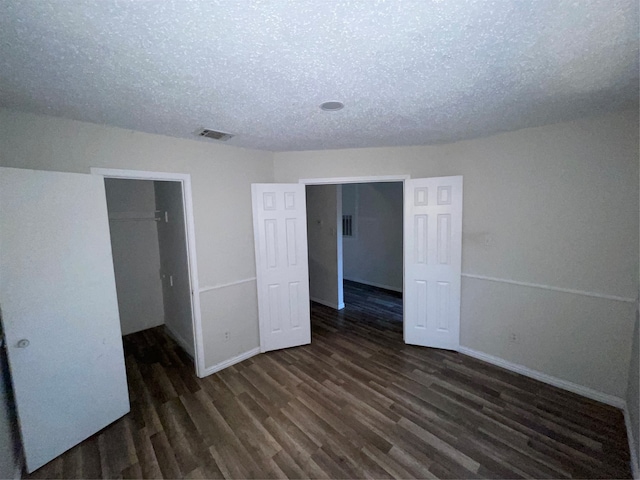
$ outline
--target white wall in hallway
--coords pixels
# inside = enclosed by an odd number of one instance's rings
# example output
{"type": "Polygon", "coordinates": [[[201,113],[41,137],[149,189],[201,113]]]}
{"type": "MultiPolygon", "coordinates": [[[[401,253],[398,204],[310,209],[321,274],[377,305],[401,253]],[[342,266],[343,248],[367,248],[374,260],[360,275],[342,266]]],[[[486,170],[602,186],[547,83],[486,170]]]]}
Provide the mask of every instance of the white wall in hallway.
{"type": "Polygon", "coordinates": [[[343,215],[353,215],[354,233],[353,237],[343,237],[343,266],[345,279],[381,287],[401,292],[403,285],[403,184],[399,182],[390,183],[383,183],[343,184],[343,215]]]}
{"type": "Polygon", "coordinates": [[[306,189],[307,205],[307,227],[310,291],[310,299],[337,309],[343,308],[344,304],[343,299],[341,259],[342,253],[341,219],[342,203],[342,191],[339,185],[307,185],[306,189]]]}

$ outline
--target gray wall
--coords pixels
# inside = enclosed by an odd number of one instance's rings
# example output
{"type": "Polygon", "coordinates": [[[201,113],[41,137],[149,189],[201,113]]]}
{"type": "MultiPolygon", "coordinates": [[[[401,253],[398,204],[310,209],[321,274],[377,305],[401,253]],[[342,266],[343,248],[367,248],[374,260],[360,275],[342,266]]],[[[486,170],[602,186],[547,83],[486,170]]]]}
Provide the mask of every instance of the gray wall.
{"type": "Polygon", "coordinates": [[[638,111],[629,111],[522,130],[446,145],[275,153],[275,181],[297,183],[298,179],[409,174],[413,178],[464,175],[461,345],[623,400],[626,391],[638,281],[638,111]],[[510,332],[516,333],[517,342],[509,341],[510,332]]]}
{"type": "Polygon", "coordinates": [[[153,181],[116,179],[105,179],[107,203],[110,219],[109,223],[122,336],[164,324],[164,313],[160,273],[160,259],[156,223],[153,219],[155,215],[155,203],[154,186],[153,181]]]}
{"type": "Polygon", "coordinates": [[[343,214],[352,214],[354,219],[354,237],[343,237],[343,266],[345,279],[401,292],[403,285],[403,184],[397,182],[390,183],[346,184],[342,186],[343,198],[343,214]]]}
{"type": "Polygon", "coordinates": [[[312,300],[339,310],[344,307],[343,298],[341,257],[342,253],[341,219],[342,191],[339,185],[311,185],[306,187],[308,252],[309,262],[310,296],[312,300]]]}
{"type": "Polygon", "coordinates": [[[185,227],[182,186],[179,182],[163,181],[157,181],[152,183],[155,191],[155,207],[164,218],[165,211],[168,216],[157,223],[157,239],[160,251],[160,265],[162,273],[162,287],[164,303],[165,325],[172,337],[194,358],[194,342],[190,284],[185,227]]]}
{"type": "MultiPolygon", "coordinates": [[[[632,430],[627,434],[631,436],[630,440],[632,445],[635,450],[630,453],[634,456],[636,470],[634,473],[636,479],[640,476],[640,471],[637,470],[640,465],[640,287],[638,293],[638,303],[636,306],[636,317],[632,341],[632,349],[628,375],[629,375],[626,395],[627,411],[632,430]]],[[[637,160],[640,162],[640,155],[637,160]]]]}
{"type": "MultiPolygon", "coordinates": [[[[626,397],[627,409],[631,426],[631,431],[626,433],[631,436],[630,440],[635,450],[631,452],[631,455],[635,455],[636,465],[640,465],[640,404],[640,360],[639,315],[637,312],[633,336],[631,359],[629,367],[629,377],[626,397]]],[[[640,472],[635,472],[637,476],[640,472]]]]}

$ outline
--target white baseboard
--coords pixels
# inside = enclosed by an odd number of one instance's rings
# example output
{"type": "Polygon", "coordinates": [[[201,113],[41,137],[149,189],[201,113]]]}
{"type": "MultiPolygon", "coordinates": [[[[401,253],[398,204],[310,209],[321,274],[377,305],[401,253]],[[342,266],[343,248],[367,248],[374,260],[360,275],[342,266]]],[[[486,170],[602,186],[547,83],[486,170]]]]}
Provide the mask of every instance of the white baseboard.
{"type": "Polygon", "coordinates": [[[310,297],[311,302],[312,301],[336,310],[341,310],[345,308],[345,304],[343,303],[338,304],[334,303],[314,297],[310,297]]]}
{"type": "Polygon", "coordinates": [[[389,285],[381,284],[360,279],[352,278],[348,278],[344,277],[344,280],[350,281],[363,284],[366,285],[380,288],[400,293],[402,293],[402,288],[394,287],[389,285]]]}
{"type": "Polygon", "coordinates": [[[204,372],[204,376],[207,376],[222,370],[235,364],[239,363],[260,353],[260,347],[255,348],[217,364],[206,368],[204,372]]]}
{"type": "Polygon", "coordinates": [[[623,410],[626,402],[621,398],[608,394],[571,382],[537,371],[521,365],[510,362],[501,358],[497,357],[478,351],[466,347],[460,346],[458,350],[461,353],[526,376],[554,386],[612,406],[623,410]]]}
{"type": "Polygon", "coordinates": [[[640,472],[638,462],[638,453],[636,449],[634,430],[632,424],[626,401],[623,409],[625,424],[626,428],[630,454],[631,459],[630,461],[632,473],[634,479],[640,479],[640,472]]]}
{"type": "Polygon", "coordinates": [[[193,352],[194,350],[194,345],[188,342],[174,331],[170,326],[165,323],[165,329],[168,335],[190,356],[194,358],[193,352]]]}

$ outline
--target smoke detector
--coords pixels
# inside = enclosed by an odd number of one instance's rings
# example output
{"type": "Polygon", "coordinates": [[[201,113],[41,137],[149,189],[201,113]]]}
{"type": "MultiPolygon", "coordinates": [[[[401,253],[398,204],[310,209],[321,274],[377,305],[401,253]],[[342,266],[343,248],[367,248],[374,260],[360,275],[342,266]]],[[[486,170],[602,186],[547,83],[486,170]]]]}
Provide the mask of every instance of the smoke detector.
{"type": "Polygon", "coordinates": [[[209,129],[202,129],[197,132],[197,135],[208,138],[220,141],[226,141],[229,139],[234,137],[235,135],[223,132],[213,130],[209,129]]]}

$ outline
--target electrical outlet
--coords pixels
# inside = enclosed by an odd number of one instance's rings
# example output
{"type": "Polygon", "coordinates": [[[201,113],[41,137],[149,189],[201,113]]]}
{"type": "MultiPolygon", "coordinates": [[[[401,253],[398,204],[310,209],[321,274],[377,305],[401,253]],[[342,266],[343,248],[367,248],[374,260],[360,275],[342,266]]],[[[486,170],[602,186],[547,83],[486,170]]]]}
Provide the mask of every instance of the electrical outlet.
{"type": "Polygon", "coordinates": [[[229,331],[225,331],[224,334],[224,340],[227,341],[230,339],[230,333],[229,331]]]}

